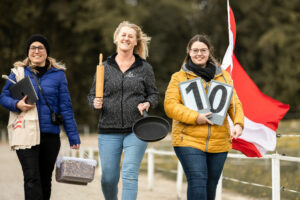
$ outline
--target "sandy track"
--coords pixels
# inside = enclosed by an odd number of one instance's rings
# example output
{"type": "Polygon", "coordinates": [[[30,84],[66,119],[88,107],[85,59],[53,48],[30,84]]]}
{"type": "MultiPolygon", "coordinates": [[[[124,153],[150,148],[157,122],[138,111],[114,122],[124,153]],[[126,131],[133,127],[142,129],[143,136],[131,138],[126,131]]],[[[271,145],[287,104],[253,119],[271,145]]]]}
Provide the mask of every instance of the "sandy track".
{"type": "MultiPolygon", "coordinates": [[[[0,146],[0,186],[1,190],[0,195],[0,200],[20,200],[24,199],[22,170],[15,152],[9,150],[8,144],[2,143],[0,146]]],[[[52,193],[51,200],[90,200],[97,199],[104,200],[101,189],[100,180],[100,176],[97,169],[94,181],[85,186],[72,185],[59,183],[55,181],[55,177],[53,175],[52,188],[52,193]]],[[[146,174],[141,174],[139,177],[139,187],[138,200],[176,200],[176,182],[167,179],[156,173],[155,176],[155,184],[153,192],[147,189],[147,178],[146,174]]],[[[245,197],[238,194],[227,191],[223,191],[222,200],[248,200],[254,198],[245,197]]],[[[82,143],[86,145],[92,145],[96,147],[96,139],[92,137],[92,140],[87,138],[86,139],[82,138],[82,143]]],[[[182,192],[182,200],[186,200],[186,184],[183,184],[184,188],[182,192]]]]}

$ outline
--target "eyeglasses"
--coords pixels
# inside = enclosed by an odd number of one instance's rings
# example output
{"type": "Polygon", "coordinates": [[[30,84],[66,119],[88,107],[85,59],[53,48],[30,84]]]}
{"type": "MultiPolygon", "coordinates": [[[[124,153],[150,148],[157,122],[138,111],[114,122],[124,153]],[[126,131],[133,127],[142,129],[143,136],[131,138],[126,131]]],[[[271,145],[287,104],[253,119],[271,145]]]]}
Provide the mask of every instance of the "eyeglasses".
{"type": "Polygon", "coordinates": [[[30,46],[29,50],[30,49],[32,51],[36,51],[36,49],[39,51],[44,51],[45,49],[45,47],[41,46],[30,46]]]}
{"type": "Polygon", "coordinates": [[[201,52],[201,54],[205,54],[208,53],[209,50],[206,48],[200,49],[194,48],[196,49],[190,49],[193,54],[199,54],[197,53],[201,52]]]}

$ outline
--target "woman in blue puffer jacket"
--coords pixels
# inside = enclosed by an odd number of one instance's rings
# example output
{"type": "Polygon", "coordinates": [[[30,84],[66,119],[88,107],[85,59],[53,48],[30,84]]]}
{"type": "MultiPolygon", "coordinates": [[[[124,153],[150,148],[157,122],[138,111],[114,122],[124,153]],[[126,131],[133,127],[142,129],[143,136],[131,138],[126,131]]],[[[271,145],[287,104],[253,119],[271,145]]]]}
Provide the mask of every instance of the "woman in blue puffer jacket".
{"type": "MultiPolygon", "coordinates": [[[[15,63],[13,67],[24,67],[24,76],[29,76],[37,94],[39,99],[32,105],[26,103],[26,97],[20,100],[12,98],[9,89],[14,84],[9,81],[7,81],[2,90],[0,97],[0,104],[10,111],[17,112],[25,112],[37,106],[40,130],[40,144],[29,148],[16,150],[16,152],[22,167],[24,179],[25,200],[31,200],[50,199],[51,189],[51,179],[56,159],[58,155],[60,147],[60,136],[59,138],[60,129],[59,124],[53,123],[50,114],[54,112],[63,116],[62,124],[68,137],[70,145],[72,149],[79,149],[80,142],[80,138],[78,133],[68,89],[66,77],[64,71],[66,68],[61,64],[56,62],[53,58],[49,57],[50,49],[47,38],[41,35],[32,35],[27,42],[26,52],[28,56],[26,59],[15,63]],[[41,86],[43,95],[38,87],[39,84],[41,86]]],[[[11,73],[9,79],[16,81],[15,73],[11,73]]]]}

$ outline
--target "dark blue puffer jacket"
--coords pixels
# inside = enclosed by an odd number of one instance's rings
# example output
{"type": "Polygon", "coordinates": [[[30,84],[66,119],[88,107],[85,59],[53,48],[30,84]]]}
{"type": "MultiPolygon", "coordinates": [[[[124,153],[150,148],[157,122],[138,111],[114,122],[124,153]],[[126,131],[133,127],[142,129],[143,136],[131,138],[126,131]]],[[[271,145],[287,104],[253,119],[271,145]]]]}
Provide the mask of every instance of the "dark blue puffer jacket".
{"type": "MultiPolygon", "coordinates": [[[[72,105],[68,89],[67,82],[65,74],[63,70],[52,67],[40,78],[38,78],[39,83],[41,86],[48,103],[51,106],[52,110],[63,115],[64,119],[63,125],[69,140],[71,146],[75,144],[80,144],[80,140],[73,112],[72,105]]],[[[36,103],[39,118],[40,130],[43,133],[60,134],[60,127],[56,125],[51,122],[51,113],[40,91],[39,90],[30,67],[25,67],[25,76],[29,76],[38,95],[39,99],[36,103]]],[[[21,112],[16,106],[18,100],[14,99],[10,96],[9,88],[13,85],[10,81],[6,81],[6,83],[3,88],[0,97],[0,104],[9,110],[15,112],[21,112]]],[[[16,80],[14,72],[9,75],[9,79],[16,80]]]]}

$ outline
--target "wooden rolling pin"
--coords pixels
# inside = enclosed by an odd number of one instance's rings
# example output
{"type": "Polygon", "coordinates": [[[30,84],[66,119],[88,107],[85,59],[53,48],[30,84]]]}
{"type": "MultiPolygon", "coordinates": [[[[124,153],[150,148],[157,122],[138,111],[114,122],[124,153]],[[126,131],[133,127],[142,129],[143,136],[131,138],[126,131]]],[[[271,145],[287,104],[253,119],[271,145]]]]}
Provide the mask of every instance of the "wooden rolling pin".
{"type": "Polygon", "coordinates": [[[99,58],[99,65],[97,65],[96,76],[96,98],[103,98],[104,82],[104,67],[102,63],[102,53],[100,53],[99,58]]]}

